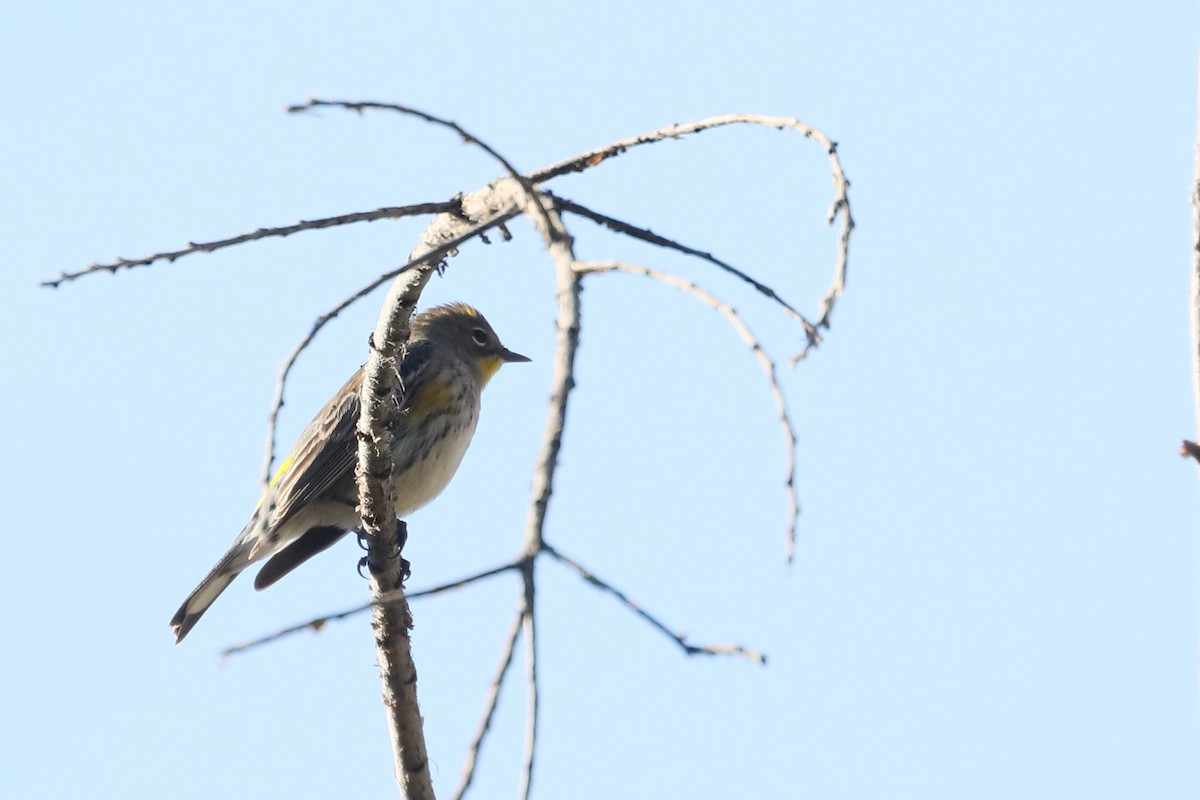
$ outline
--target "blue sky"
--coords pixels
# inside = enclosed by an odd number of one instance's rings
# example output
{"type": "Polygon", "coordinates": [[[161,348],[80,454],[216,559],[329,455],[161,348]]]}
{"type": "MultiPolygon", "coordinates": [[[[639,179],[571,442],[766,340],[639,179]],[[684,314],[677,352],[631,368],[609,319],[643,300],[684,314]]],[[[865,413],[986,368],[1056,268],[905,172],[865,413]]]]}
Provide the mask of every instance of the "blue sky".
{"type": "MultiPolygon", "coordinates": [[[[45,290],[36,281],[94,262],[321,216],[445,198],[495,178],[495,164],[443,131],[408,119],[332,112],[293,118],[282,109],[311,96],[399,101],[457,120],[527,170],[643,130],[732,110],[800,117],[839,141],[857,218],[849,287],[823,348],[782,379],[795,416],[801,516],[795,565],[784,564],[783,446],[757,364],[717,313],[674,291],[628,275],[588,279],[578,377],[548,538],[697,641],[741,643],[768,652],[770,664],[686,659],[670,642],[551,562],[540,564],[542,733],[535,797],[1193,798],[1200,789],[1200,700],[1197,696],[1200,555],[1196,471],[1174,453],[1195,431],[1188,339],[1189,204],[1200,11],[1188,4],[753,3],[730,6],[529,3],[475,8],[217,3],[185,9],[146,3],[24,4],[11,15],[0,57],[6,95],[0,296],[9,444],[7,556],[0,563],[5,641],[0,702],[0,793],[7,797],[389,796],[394,786],[369,628],[363,617],[220,663],[222,647],[364,599],[348,542],[261,595],[237,581],[181,647],[172,646],[167,619],[241,528],[253,505],[276,366],[320,312],[405,257],[421,226],[382,222],[296,236],[45,290]]],[[[553,185],[559,193],[730,259],[812,314],[833,265],[834,237],[822,224],[830,183],[820,148],[779,131],[725,130],[640,151],[553,185]]],[[[413,589],[506,561],[517,551],[548,388],[554,305],[551,266],[530,226],[517,222],[514,242],[467,246],[424,297],[473,302],[532,364],[506,367],[488,388],[480,431],[454,484],[412,520],[413,589]]],[[[505,577],[416,607],[415,646],[435,787],[451,796],[517,596],[505,577]]],[[[575,222],[580,257],[625,259],[677,272],[728,298],[780,359],[800,345],[794,323],[727,275],[575,222]]],[[[281,424],[288,441],[363,359],[381,294],[332,323],[297,369],[281,424]]],[[[512,796],[518,784],[524,705],[519,666],[509,682],[480,767],[475,797],[512,796]]]]}

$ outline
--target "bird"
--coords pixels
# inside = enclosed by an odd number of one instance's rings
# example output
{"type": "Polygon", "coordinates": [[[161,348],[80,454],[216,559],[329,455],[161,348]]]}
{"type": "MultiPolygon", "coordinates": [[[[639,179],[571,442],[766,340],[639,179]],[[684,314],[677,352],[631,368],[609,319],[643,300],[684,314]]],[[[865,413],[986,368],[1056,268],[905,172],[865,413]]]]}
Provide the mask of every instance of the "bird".
{"type": "MultiPolygon", "coordinates": [[[[255,577],[255,590],[266,589],[301,564],[361,527],[355,471],[358,449],[356,430],[360,412],[359,393],[363,376],[361,367],[313,418],[278,468],[247,524],[224,555],[184,601],[170,622],[176,644],[184,639],[206,611],[241,572],[260,561],[267,560],[255,577]]],[[[458,469],[478,424],[481,391],[503,364],[531,360],[506,348],[481,312],[463,302],[430,308],[411,319],[410,336],[397,369],[403,396],[398,425],[392,432],[392,459],[396,518],[403,518],[440,495],[458,469]]]]}

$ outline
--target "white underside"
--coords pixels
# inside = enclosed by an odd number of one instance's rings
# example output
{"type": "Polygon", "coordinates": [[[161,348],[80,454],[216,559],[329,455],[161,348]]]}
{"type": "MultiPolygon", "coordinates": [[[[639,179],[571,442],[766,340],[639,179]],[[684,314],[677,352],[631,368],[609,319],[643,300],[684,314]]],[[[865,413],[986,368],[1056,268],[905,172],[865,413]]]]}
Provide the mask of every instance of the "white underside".
{"type": "Polygon", "coordinates": [[[458,433],[450,436],[444,447],[435,448],[435,452],[423,462],[419,462],[404,475],[395,478],[394,485],[397,508],[396,515],[402,518],[433,500],[443,491],[455,474],[461,463],[473,436],[477,422],[477,417],[472,417],[468,425],[458,433]]]}

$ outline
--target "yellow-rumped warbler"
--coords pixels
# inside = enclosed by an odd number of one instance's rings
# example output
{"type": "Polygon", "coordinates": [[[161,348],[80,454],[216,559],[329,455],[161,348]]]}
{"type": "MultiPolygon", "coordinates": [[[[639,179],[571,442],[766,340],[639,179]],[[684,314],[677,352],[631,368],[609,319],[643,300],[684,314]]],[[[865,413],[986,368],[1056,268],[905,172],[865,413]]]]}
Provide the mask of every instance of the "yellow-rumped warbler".
{"type": "MultiPolygon", "coordinates": [[[[222,558],[184,602],[171,621],[176,643],[180,643],[214,601],[243,570],[261,560],[270,558],[255,577],[255,588],[262,590],[360,525],[355,470],[358,450],[356,432],[360,409],[359,392],[363,375],[360,368],[311,421],[280,466],[248,524],[222,558]]],[[[410,338],[398,372],[405,396],[398,426],[393,432],[392,451],[396,517],[403,517],[437,497],[457,470],[477,426],[482,388],[504,363],[531,360],[505,348],[485,318],[469,305],[458,303],[435,307],[412,319],[410,338]]]]}

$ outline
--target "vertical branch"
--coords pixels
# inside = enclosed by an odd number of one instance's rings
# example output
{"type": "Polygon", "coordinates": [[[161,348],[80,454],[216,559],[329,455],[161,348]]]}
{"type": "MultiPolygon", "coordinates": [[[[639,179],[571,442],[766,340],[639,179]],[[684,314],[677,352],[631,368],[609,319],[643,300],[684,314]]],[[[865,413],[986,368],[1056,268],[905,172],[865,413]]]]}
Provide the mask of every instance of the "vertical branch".
{"type": "MultiPolygon", "coordinates": [[[[547,212],[552,221],[549,228],[538,227],[546,241],[554,263],[558,309],[556,324],[556,343],[553,357],[552,388],[545,430],[532,485],[532,498],[525,529],[524,546],[526,555],[538,552],[541,547],[546,516],[565,427],[568,397],[574,386],[574,362],[578,347],[580,328],[580,297],[582,276],[576,271],[572,240],[567,233],[557,210],[549,207],[547,212]]],[[[532,217],[537,224],[542,220],[532,217]]]]}
{"type": "Polygon", "coordinates": [[[539,695],[537,673],[537,647],[534,599],[534,569],[535,559],[529,559],[524,584],[524,602],[521,616],[526,652],[527,710],[524,749],[524,765],[518,797],[527,800],[531,792],[536,750],[539,695]]]}
{"type": "Polygon", "coordinates": [[[374,605],[373,626],[385,708],[393,751],[395,777],[402,796],[408,800],[434,800],[416,688],[416,672],[411,652],[410,632],[413,626],[410,608],[403,594],[399,554],[400,542],[395,515],[394,488],[392,479],[391,436],[399,406],[395,401],[400,351],[409,334],[409,322],[420,292],[432,273],[433,265],[424,264],[399,276],[392,285],[371,342],[370,356],[364,368],[360,397],[361,412],[357,430],[359,442],[357,470],[363,531],[369,538],[368,564],[371,576],[371,594],[374,605]],[[380,602],[384,596],[394,596],[391,602],[380,602]]]}
{"type": "Polygon", "coordinates": [[[536,556],[544,547],[544,528],[565,427],[568,397],[574,386],[574,363],[579,343],[581,276],[575,269],[573,242],[557,210],[537,197],[526,198],[526,213],[541,233],[554,264],[558,307],[551,396],[542,444],[533,480],[531,501],[523,541],[524,555],[522,613],[526,647],[527,707],[524,768],[518,797],[527,799],[531,793],[538,727],[539,694],[537,679],[537,654],[534,567],[536,556]],[[533,214],[528,205],[541,204],[544,214],[533,214]]]}
{"type": "Polygon", "coordinates": [[[361,412],[357,431],[359,442],[357,473],[362,526],[370,544],[367,557],[371,578],[374,634],[393,751],[396,780],[406,800],[434,800],[416,688],[417,676],[411,653],[410,632],[414,624],[402,585],[399,528],[396,519],[392,475],[391,440],[402,399],[398,368],[402,348],[409,334],[409,323],[422,289],[446,254],[446,246],[475,229],[478,220],[487,221],[512,208],[514,192],[521,191],[517,182],[508,178],[462,198],[461,214],[440,214],[425,231],[410,257],[410,266],[392,283],[370,343],[370,355],[363,369],[363,382],[360,390],[361,412]]]}

